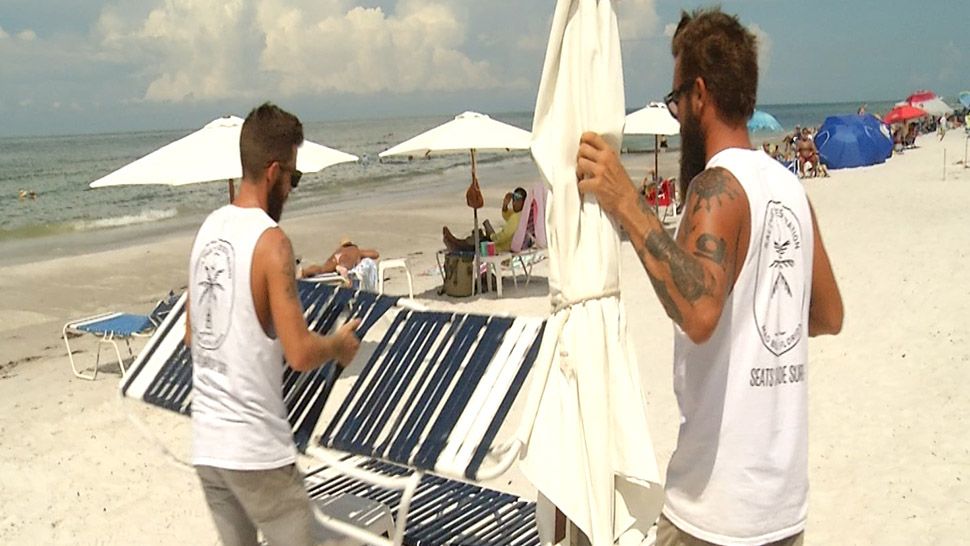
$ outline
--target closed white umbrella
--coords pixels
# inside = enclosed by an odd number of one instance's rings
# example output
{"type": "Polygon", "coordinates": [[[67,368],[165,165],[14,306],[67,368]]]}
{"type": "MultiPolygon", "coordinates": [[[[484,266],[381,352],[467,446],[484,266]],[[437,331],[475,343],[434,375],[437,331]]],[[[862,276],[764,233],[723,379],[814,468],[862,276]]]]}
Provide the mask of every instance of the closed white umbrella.
{"type": "Polygon", "coordinates": [[[617,540],[638,542],[658,517],[663,497],[647,421],[641,380],[620,297],[619,235],[613,222],[590,195],[581,199],[577,189],[576,160],[581,133],[595,130],[619,150],[624,122],[624,97],[619,35],[612,3],[608,0],[558,0],[535,111],[532,152],[549,192],[546,218],[552,312],[547,324],[519,437],[527,445],[520,465],[525,476],[596,545],[612,544],[617,540]]]}
{"type": "Polygon", "coordinates": [[[636,111],[626,116],[623,134],[651,134],[655,136],[655,145],[654,149],[655,161],[654,173],[659,177],[658,157],[659,135],[669,136],[679,134],[680,124],[670,113],[665,103],[651,102],[644,108],[636,111]]]}
{"type": "MultiPolygon", "coordinates": [[[[214,120],[202,128],[151,153],[91,183],[92,188],[122,185],[168,185],[175,186],[219,180],[229,180],[231,193],[233,179],[241,178],[242,174],[239,146],[239,139],[244,119],[234,116],[226,116],[214,120]]],[[[297,157],[297,168],[304,172],[315,172],[339,163],[357,161],[358,157],[306,140],[300,148],[297,157]]]]}
{"type": "MultiPolygon", "coordinates": [[[[452,120],[409,139],[380,153],[381,158],[396,155],[425,155],[433,153],[470,153],[473,185],[476,178],[476,152],[495,152],[526,149],[530,148],[531,136],[529,132],[519,128],[493,119],[486,115],[470,111],[466,111],[452,120]]],[[[478,287],[478,226],[477,209],[474,210],[475,263],[474,286],[478,287]]]]}

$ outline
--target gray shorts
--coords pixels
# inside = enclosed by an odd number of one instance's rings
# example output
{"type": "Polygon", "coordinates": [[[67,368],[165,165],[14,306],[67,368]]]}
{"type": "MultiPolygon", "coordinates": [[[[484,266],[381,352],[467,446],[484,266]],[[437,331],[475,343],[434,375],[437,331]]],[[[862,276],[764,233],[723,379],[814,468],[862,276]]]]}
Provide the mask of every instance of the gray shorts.
{"type": "Polygon", "coordinates": [[[303,477],[294,464],[275,469],[252,471],[229,470],[207,466],[195,466],[206,499],[222,542],[226,546],[257,546],[257,527],[262,533],[269,546],[313,546],[313,516],[309,498],[303,483],[303,477]]]}
{"type": "MultiPolygon", "coordinates": [[[[665,515],[661,515],[658,524],[656,546],[717,546],[712,543],[697,538],[675,526],[665,515]]],[[[764,546],[803,546],[804,532],[801,532],[793,536],[770,543],[764,546]]]]}

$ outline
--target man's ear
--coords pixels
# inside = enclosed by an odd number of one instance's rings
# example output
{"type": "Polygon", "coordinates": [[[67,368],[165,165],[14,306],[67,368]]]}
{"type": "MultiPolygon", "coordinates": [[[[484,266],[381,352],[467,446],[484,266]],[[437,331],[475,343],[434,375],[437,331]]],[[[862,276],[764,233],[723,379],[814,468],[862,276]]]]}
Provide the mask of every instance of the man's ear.
{"type": "Polygon", "coordinates": [[[695,79],[695,83],[689,96],[691,101],[693,101],[693,111],[699,115],[703,115],[705,107],[709,105],[711,98],[704,79],[699,76],[695,79]]]}
{"type": "Polygon", "coordinates": [[[280,170],[280,165],[278,161],[272,161],[269,165],[264,172],[265,180],[271,185],[274,181],[278,179],[278,175],[280,170]]]}

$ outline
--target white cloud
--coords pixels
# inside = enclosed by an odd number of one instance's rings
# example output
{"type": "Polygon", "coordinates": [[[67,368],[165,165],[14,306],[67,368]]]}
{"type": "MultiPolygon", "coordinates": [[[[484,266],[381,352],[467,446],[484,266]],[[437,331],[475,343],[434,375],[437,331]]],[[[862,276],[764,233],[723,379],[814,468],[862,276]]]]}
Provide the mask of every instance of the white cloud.
{"type": "Polygon", "coordinates": [[[2,26],[0,26],[0,39],[4,39],[9,37],[9,34],[4,30],[2,26]]]}
{"type": "Polygon", "coordinates": [[[747,28],[756,36],[758,47],[758,54],[759,74],[762,78],[766,74],[770,66],[773,43],[770,35],[757,24],[752,24],[747,28]]]}
{"type": "Polygon", "coordinates": [[[34,31],[30,29],[25,29],[17,34],[17,38],[23,41],[34,41],[37,37],[34,31]]]}
{"type": "Polygon", "coordinates": [[[673,38],[674,35],[678,26],[678,23],[669,23],[665,25],[663,32],[664,35],[669,38],[673,38]]]}
{"type": "Polygon", "coordinates": [[[615,4],[621,37],[624,40],[631,40],[649,37],[653,34],[657,25],[658,17],[654,5],[654,0],[618,0],[615,4]]]}
{"type": "Polygon", "coordinates": [[[348,0],[231,0],[215,10],[209,0],[167,0],[147,14],[122,13],[120,9],[106,8],[100,17],[99,28],[107,55],[141,64],[148,83],[142,98],[149,101],[210,100],[272,96],[296,96],[332,92],[360,94],[383,92],[448,91],[497,88],[503,83],[488,62],[474,59],[462,50],[467,32],[466,22],[443,0],[399,0],[389,14],[379,7],[361,7],[348,0]]]}

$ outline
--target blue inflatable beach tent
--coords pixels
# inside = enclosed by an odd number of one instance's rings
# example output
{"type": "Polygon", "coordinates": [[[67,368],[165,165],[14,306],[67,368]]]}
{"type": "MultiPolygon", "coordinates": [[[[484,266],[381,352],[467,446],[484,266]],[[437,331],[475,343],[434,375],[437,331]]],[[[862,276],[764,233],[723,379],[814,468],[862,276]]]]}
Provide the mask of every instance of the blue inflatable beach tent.
{"type": "Polygon", "coordinates": [[[829,116],[824,122],[815,137],[815,143],[824,164],[831,169],[858,167],[882,163],[892,154],[893,144],[888,128],[873,115],[857,115],[829,116]]]}

